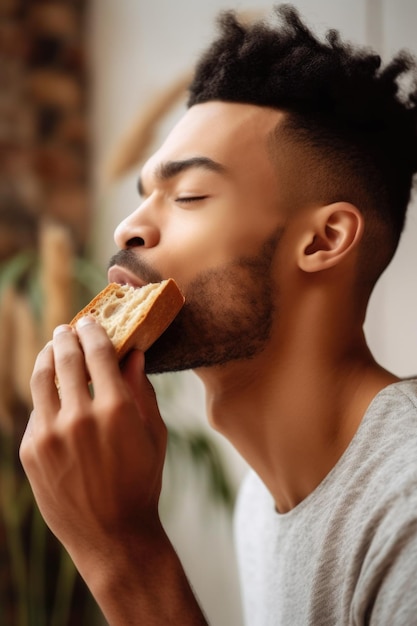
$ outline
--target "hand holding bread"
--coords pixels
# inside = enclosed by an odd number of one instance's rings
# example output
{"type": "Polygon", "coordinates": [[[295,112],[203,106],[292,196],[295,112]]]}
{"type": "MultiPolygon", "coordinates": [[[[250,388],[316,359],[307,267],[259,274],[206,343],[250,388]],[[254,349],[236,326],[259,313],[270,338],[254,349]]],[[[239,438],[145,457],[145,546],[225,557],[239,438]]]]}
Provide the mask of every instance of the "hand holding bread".
{"type": "Polygon", "coordinates": [[[160,414],[155,394],[145,372],[143,351],[165,330],[183,305],[184,299],[173,280],[137,288],[111,283],[87,305],[70,323],[57,328],[52,339],[38,356],[32,378],[33,412],[20,449],[21,461],[30,481],[40,510],[46,522],[62,543],[105,611],[111,612],[114,585],[130,577],[139,589],[149,584],[149,572],[155,572],[152,583],[158,585],[161,561],[171,563],[176,557],[160,523],[158,509],[167,442],[167,431],[160,414]],[[122,367],[118,367],[120,359],[136,346],[122,367]],[[99,322],[76,323],[89,315],[99,322]],[[111,568],[102,568],[109,555],[113,556],[111,568]],[[103,586],[103,579],[108,573],[108,582],[103,586]],[[143,563],[152,563],[151,567],[143,568],[143,563]],[[55,381],[59,379],[60,395],[55,381]],[[90,393],[90,380],[95,394],[90,393]]]}

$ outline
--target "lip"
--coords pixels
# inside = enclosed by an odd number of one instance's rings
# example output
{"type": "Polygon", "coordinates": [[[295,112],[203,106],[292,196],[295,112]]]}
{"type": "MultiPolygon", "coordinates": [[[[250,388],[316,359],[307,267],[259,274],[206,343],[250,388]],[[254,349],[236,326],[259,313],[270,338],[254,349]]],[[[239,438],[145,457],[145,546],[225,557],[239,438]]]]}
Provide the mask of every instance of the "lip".
{"type": "Polygon", "coordinates": [[[147,283],[141,280],[138,276],[127,269],[118,265],[114,265],[109,268],[108,273],[108,281],[109,283],[113,282],[122,285],[128,285],[132,286],[136,288],[142,287],[147,283]]]}

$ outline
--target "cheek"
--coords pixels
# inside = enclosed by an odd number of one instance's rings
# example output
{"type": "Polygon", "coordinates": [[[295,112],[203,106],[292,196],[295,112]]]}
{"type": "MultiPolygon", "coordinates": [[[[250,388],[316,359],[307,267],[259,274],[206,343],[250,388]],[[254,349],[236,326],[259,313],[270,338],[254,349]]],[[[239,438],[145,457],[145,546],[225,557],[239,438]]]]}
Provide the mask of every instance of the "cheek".
{"type": "Polygon", "coordinates": [[[244,198],[228,197],[226,201],[219,203],[212,202],[198,209],[171,214],[164,224],[159,244],[155,249],[155,266],[164,274],[169,273],[178,280],[179,284],[185,287],[201,272],[222,267],[244,257],[250,257],[259,253],[259,249],[277,228],[277,214],[272,217],[259,204],[248,202],[244,198]]]}
{"type": "Polygon", "coordinates": [[[176,220],[166,226],[162,235],[158,251],[154,249],[162,264],[179,275],[181,274],[187,282],[197,273],[203,269],[214,268],[229,262],[236,257],[242,255],[249,241],[249,236],[238,232],[235,224],[230,224],[225,220],[217,220],[207,215],[198,220],[196,214],[188,219],[176,220]]]}
{"type": "Polygon", "coordinates": [[[260,243],[266,240],[274,229],[276,224],[261,225],[257,219],[247,215],[239,209],[234,215],[228,216],[226,210],[222,210],[216,207],[216,210],[208,212],[204,214],[196,212],[187,219],[177,220],[168,225],[162,235],[161,242],[165,254],[170,258],[170,262],[175,263],[175,259],[181,259],[181,264],[186,260],[190,265],[189,270],[196,269],[196,266],[215,267],[222,265],[240,257],[254,254],[259,248],[260,243]]]}

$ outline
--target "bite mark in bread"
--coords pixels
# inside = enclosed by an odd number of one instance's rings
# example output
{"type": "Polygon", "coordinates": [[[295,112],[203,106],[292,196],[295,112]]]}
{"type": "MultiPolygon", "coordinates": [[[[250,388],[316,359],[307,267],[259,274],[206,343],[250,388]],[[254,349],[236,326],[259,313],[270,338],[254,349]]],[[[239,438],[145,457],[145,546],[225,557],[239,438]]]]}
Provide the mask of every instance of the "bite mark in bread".
{"type": "Polygon", "coordinates": [[[94,317],[105,329],[115,348],[119,361],[133,348],[146,351],[166,329],[171,323],[182,307],[185,301],[184,297],[173,279],[168,279],[158,283],[150,283],[140,288],[114,283],[110,283],[97,295],[75,316],[69,325],[74,326],[80,318],[89,315],[94,317]]]}

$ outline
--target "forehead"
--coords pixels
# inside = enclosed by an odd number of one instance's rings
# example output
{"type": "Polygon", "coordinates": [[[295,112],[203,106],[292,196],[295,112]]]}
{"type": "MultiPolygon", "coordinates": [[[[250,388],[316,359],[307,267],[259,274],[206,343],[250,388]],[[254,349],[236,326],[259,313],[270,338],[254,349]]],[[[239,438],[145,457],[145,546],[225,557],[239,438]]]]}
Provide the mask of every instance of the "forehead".
{"type": "Polygon", "coordinates": [[[243,161],[249,161],[255,164],[268,160],[268,142],[270,134],[283,117],[283,113],[277,110],[253,105],[212,101],[202,104],[195,105],[189,109],[172,130],[161,147],[148,162],[147,166],[152,167],[164,161],[179,159],[201,155],[207,156],[226,165],[231,165],[243,161]]]}

